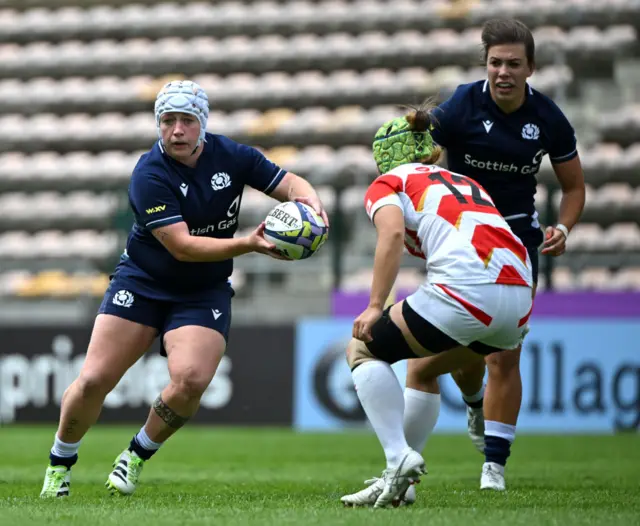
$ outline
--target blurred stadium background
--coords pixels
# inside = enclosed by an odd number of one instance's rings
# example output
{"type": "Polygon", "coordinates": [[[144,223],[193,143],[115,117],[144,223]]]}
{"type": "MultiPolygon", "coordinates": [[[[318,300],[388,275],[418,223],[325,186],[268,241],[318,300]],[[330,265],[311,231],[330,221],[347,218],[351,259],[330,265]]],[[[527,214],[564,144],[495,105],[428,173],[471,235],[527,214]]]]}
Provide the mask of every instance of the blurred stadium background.
{"type": "MultiPolygon", "coordinates": [[[[352,291],[368,287],[374,234],[362,209],[363,189],[376,172],[369,152],[372,135],[382,121],[398,113],[397,104],[414,103],[431,94],[442,100],[460,83],[481,78],[480,25],[492,16],[518,16],[534,30],[539,68],[530,83],[556,100],[575,126],[589,188],[583,221],[570,236],[570,250],[542,280],[541,287],[559,290],[640,290],[640,55],[639,51],[640,5],[637,0],[596,1],[432,0],[182,2],[164,3],[146,0],[0,0],[0,189],[0,316],[27,317],[33,321],[91,319],[131,223],[126,200],[127,182],[136,160],[156,139],[151,103],[166,78],[191,77],[203,86],[211,98],[210,130],[259,147],[274,161],[318,184],[335,221],[329,246],[304,265],[283,265],[258,256],[238,259],[233,280],[237,293],[234,309],[235,320],[269,319],[288,322],[300,312],[319,315],[329,313],[328,290],[337,285],[352,291]]],[[[538,205],[544,221],[557,207],[559,195],[548,159],[539,173],[538,205]]],[[[240,225],[245,230],[263,218],[273,202],[249,189],[244,196],[240,225]]],[[[421,263],[408,260],[399,282],[412,286],[422,278],[416,271],[421,263]]]]}
{"type": "MultiPolygon", "coordinates": [[[[204,422],[286,425],[302,429],[336,429],[362,425],[364,420],[340,354],[351,322],[370,283],[374,233],[363,210],[362,195],[376,172],[369,149],[374,130],[404,103],[415,103],[430,95],[442,100],[460,83],[482,78],[480,25],[493,16],[515,16],[530,25],[536,39],[538,68],[530,84],[554,98],[575,126],[589,191],[583,219],[570,236],[568,253],[558,260],[544,259],[539,308],[522,365],[525,379],[524,429],[552,431],[606,431],[638,428],[640,400],[640,226],[640,0],[368,0],[207,2],[132,0],[0,0],[0,421],[56,421],[61,394],[80,367],[95,312],[133,220],[127,208],[127,183],[139,155],[151,147],[156,137],[152,109],[156,92],[170,78],[192,78],[204,87],[211,100],[210,130],[258,147],[279,165],[308,178],[319,189],[333,219],[330,241],[313,259],[293,265],[251,255],[236,259],[234,322],[229,352],[204,401],[199,419],[204,422]]],[[[164,359],[150,352],[109,397],[102,421],[140,421],[167,377],[164,359]]],[[[560,195],[547,159],[540,170],[537,200],[543,223],[553,221],[560,195]]],[[[263,219],[274,202],[248,188],[243,199],[239,229],[247,230],[263,219]]],[[[444,392],[443,430],[464,431],[464,409],[454,388],[444,392]]],[[[412,289],[421,279],[419,261],[404,260],[398,289],[412,289]]]]}
{"type": "MultiPolygon", "coordinates": [[[[155,524],[401,525],[411,523],[441,525],[621,524],[638,524],[640,359],[640,0],[254,0],[213,2],[138,0],[0,0],[0,439],[4,453],[0,478],[0,521],[4,524],[124,524],[149,520],[155,524]],[[531,27],[536,38],[538,69],[530,83],[556,100],[576,128],[588,189],[584,218],[571,234],[567,254],[556,260],[543,257],[540,290],[521,364],[524,395],[516,447],[510,461],[508,498],[476,491],[481,460],[466,437],[466,409],[449,377],[442,379],[442,406],[437,431],[462,435],[432,437],[425,453],[430,473],[421,486],[417,505],[389,516],[340,510],[338,496],[358,489],[360,481],[379,472],[382,458],[374,435],[345,432],[366,429],[366,419],[355,394],[343,354],[353,319],[367,298],[375,236],[362,207],[364,189],[375,174],[369,144],[379,124],[398,112],[397,104],[416,103],[431,95],[443,101],[458,84],[483,77],[479,31],[484,20],[496,16],[517,16],[531,27]],[[205,88],[211,100],[210,130],[258,147],[275,162],[317,184],[333,221],[330,241],[316,256],[299,264],[283,264],[261,256],[236,259],[234,325],[228,351],[201,404],[195,423],[230,426],[225,430],[189,425],[145,469],[139,495],[127,504],[104,499],[102,485],[115,455],[145,418],[150,404],[168,380],[165,359],[149,351],[107,397],[98,428],[88,434],[74,476],[74,496],[69,502],[43,502],[37,498],[63,392],[82,366],[95,312],[133,219],[127,208],[127,184],[134,164],[156,139],[152,108],[157,90],[171,78],[193,78],[205,88]]],[[[538,207],[544,224],[553,221],[560,193],[547,160],[538,174],[538,207]]],[[[274,202],[248,188],[243,200],[239,229],[246,230],[262,220],[274,202]]],[[[421,262],[406,258],[398,282],[398,298],[419,283],[421,262]]],[[[394,366],[402,381],[405,364],[394,366]]]]}

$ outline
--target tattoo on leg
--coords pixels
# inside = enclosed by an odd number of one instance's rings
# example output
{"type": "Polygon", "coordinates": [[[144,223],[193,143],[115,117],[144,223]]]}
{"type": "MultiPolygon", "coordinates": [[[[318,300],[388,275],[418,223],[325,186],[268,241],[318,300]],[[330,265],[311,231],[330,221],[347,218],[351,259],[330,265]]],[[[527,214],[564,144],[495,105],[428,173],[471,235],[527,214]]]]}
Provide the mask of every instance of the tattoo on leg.
{"type": "Polygon", "coordinates": [[[156,399],[153,404],[153,408],[156,414],[170,427],[177,429],[181,428],[187,421],[189,419],[178,415],[170,408],[166,404],[162,399],[160,394],[156,399]]]}
{"type": "Polygon", "coordinates": [[[74,428],[78,423],[78,420],[76,419],[71,419],[67,426],[65,430],[65,432],[70,434],[71,433],[73,432],[74,428]]]}

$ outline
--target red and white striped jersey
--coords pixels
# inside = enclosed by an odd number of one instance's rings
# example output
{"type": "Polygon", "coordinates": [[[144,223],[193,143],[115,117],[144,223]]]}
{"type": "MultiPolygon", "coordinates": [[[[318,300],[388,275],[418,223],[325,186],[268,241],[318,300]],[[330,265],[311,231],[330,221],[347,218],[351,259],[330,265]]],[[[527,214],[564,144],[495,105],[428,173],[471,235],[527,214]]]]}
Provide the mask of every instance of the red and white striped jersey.
{"type": "Polygon", "coordinates": [[[511,285],[532,286],[531,263],[526,249],[522,243],[512,232],[508,224],[499,213],[487,192],[476,181],[434,165],[426,165],[414,163],[400,166],[377,178],[369,187],[365,196],[365,204],[368,215],[372,221],[377,210],[386,205],[398,206],[403,212],[405,223],[405,246],[412,255],[426,259],[427,279],[430,283],[453,284],[481,284],[494,283],[511,285]]]}

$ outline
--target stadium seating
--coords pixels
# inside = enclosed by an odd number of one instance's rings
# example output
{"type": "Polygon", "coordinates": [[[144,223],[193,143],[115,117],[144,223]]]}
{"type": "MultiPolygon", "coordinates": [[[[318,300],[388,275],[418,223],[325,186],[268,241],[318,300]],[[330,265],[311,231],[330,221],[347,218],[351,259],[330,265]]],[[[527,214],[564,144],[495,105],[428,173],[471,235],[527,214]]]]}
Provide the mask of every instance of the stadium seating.
{"type": "MultiPolygon", "coordinates": [[[[123,244],[123,236],[130,223],[126,190],[132,167],[157,136],[151,111],[157,89],[169,78],[192,78],[203,86],[211,99],[210,130],[259,147],[271,160],[317,184],[334,221],[329,244],[303,265],[286,265],[255,255],[239,259],[232,279],[240,299],[248,298],[239,315],[257,308],[256,298],[278,285],[292,291],[325,291],[334,284],[333,268],[341,267],[343,288],[366,291],[370,283],[371,256],[376,238],[362,209],[362,193],[376,172],[370,153],[371,136],[381,122],[401,111],[396,104],[420,102],[426,96],[445,97],[456,85],[483,77],[478,43],[482,21],[497,15],[519,17],[535,31],[538,66],[531,85],[555,98],[576,127],[589,193],[582,223],[572,232],[567,253],[552,272],[553,286],[559,290],[640,290],[640,57],[637,34],[640,29],[640,0],[579,0],[522,2],[515,0],[330,0],[215,2],[131,0],[85,0],[80,8],[73,0],[0,0],[0,175],[0,297],[7,301],[57,298],[100,297],[123,244]],[[316,280],[303,279],[311,272],[318,276],[316,280]]],[[[543,224],[558,207],[560,194],[551,165],[545,159],[540,170],[537,203],[543,224]]],[[[240,221],[242,233],[265,216],[274,202],[252,189],[246,189],[240,221]]],[[[420,263],[406,258],[399,281],[410,288],[421,280],[420,263]]]]}

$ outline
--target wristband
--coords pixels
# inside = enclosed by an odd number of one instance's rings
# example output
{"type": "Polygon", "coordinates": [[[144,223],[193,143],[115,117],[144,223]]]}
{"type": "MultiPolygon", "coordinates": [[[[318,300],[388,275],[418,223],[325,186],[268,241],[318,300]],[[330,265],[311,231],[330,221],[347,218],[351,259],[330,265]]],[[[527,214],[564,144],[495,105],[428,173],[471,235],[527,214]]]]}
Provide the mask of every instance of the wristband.
{"type": "Polygon", "coordinates": [[[569,234],[569,230],[565,225],[561,224],[557,224],[555,227],[556,229],[561,231],[564,234],[565,238],[566,239],[567,239],[569,234]]]}

